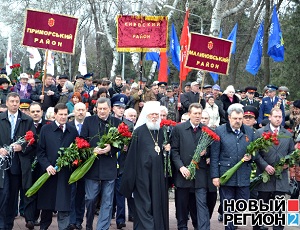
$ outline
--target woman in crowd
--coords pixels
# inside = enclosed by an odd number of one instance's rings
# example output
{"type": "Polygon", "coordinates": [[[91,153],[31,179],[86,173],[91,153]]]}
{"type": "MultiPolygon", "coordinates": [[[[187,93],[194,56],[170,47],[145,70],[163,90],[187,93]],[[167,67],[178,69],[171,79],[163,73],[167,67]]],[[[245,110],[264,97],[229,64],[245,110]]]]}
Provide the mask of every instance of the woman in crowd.
{"type": "Polygon", "coordinates": [[[28,84],[28,78],[29,80],[28,74],[24,73],[20,74],[20,80],[14,87],[14,92],[18,93],[20,95],[20,99],[30,99],[31,91],[32,93],[32,88],[31,84],[28,84]]]}

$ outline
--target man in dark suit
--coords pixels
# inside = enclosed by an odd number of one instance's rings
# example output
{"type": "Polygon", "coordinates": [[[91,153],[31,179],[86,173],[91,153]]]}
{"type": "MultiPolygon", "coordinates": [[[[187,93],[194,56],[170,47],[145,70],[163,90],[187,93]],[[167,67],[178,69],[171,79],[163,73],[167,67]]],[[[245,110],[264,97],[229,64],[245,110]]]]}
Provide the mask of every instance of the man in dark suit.
{"type": "Polygon", "coordinates": [[[110,116],[111,106],[110,98],[99,98],[96,103],[97,115],[86,118],[82,127],[81,136],[89,140],[91,147],[95,147],[94,152],[98,154],[98,157],[93,164],[85,176],[86,207],[87,211],[86,218],[87,219],[86,228],[88,230],[92,229],[95,210],[95,205],[98,196],[101,190],[101,207],[97,225],[97,229],[109,229],[111,218],[114,190],[115,179],[117,178],[117,162],[116,153],[120,150],[106,143],[105,148],[96,147],[102,135],[107,134],[110,126],[118,127],[118,125],[122,122],[117,118],[110,116]]]}
{"type": "MultiPolygon", "coordinates": [[[[30,117],[33,119],[34,127],[35,125],[36,134],[39,138],[40,131],[43,125],[47,124],[46,123],[43,117],[43,113],[42,109],[41,104],[37,102],[30,103],[29,112],[30,117]]],[[[41,174],[41,171],[40,166],[37,162],[36,152],[35,152],[33,157],[34,159],[34,163],[35,167],[32,170],[32,183],[33,183],[38,179],[41,174]]],[[[38,220],[40,216],[40,210],[37,209],[37,194],[34,195],[29,198],[32,199],[33,205],[35,212],[35,216],[34,220],[35,220],[34,224],[35,226],[39,226],[39,222],[38,220]]],[[[36,140],[37,142],[39,141],[37,140],[36,140]]]]}
{"type": "Polygon", "coordinates": [[[254,99],[254,95],[257,90],[257,88],[253,86],[249,86],[245,88],[246,93],[247,97],[247,98],[241,101],[240,103],[245,106],[250,105],[254,107],[258,110],[259,110],[260,105],[259,101],[258,101],[254,99]]]}
{"type": "MultiPolygon", "coordinates": [[[[20,100],[20,96],[15,92],[7,94],[6,105],[8,109],[6,112],[0,114],[0,128],[1,132],[0,139],[0,146],[13,145],[14,153],[9,160],[8,164],[3,166],[0,170],[0,210],[0,228],[7,229],[12,229],[15,216],[15,210],[13,207],[17,206],[19,191],[21,185],[25,192],[29,189],[32,184],[31,170],[32,154],[34,151],[36,145],[28,146],[27,148],[27,143],[21,145],[19,144],[13,144],[19,138],[25,135],[27,131],[31,130],[34,134],[35,132],[32,119],[27,115],[23,113],[19,110],[20,100]],[[3,169],[9,169],[7,170],[1,170],[3,169]]],[[[24,199],[24,211],[26,223],[26,227],[30,229],[34,229],[34,211],[32,208],[30,199],[26,197],[24,199]]],[[[7,155],[8,153],[5,148],[1,147],[0,150],[0,155],[7,155]]]]}
{"type": "Polygon", "coordinates": [[[190,164],[199,140],[201,133],[202,123],[201,125],[202,106],[198,103],[192,103],[189,107],[189,114],[190,120],[178,125],[173,128],[171,140],[171,158],[176,170],[173,172],[174,174],[176,190],[175,197],[176,211],[177,225],[178,229],[187,229],[187,223],[189,211],[190,211],[191,217],[197,213],[197,226],[193,227],[203,230],[210,229],[210,219],[209,212],[206,201],[207,189],[207,166],[205,156],[205,151],[198,153],[201,155],[201,159],[198,164],[199,168],[196,172],[196,180],[191,180],[187,179],[191,174],[186,166],[190,164]],[[195,188],[195,193],[196,199],[194,207],[188,207],[190,196],[190,190],[195,188]]]}
{"type": "Polygon", "coordinates": [[[191,91],[186,93],[181,94],[180,97],[180,101],[183,108],[184,112],[187,112],[189,108],[190,104],[195,103],[199,103],[201,104],[203,109],[205,108],[206,103],[204,99],[203,98],[203,92],[199,92],[199,83],[196,81],[195,81],[191,83],[191,91]]]}
{"type": "MultiPolygon", "coordinates": [[[[71,204],[70,223],[68,227],[68,230],[77,229],[82,229],[82,224],[84,216],[85,208],[85,186],[84,179],[82,179],[74,183],[71,184],[71,192],[72,190],[71,199],[71,204]]],[[[75,104],[73,112],[74,114],[74,120],[68,123],[77,129],[78,135],[80,135],[86,114],[87,110],[85,104],[81,102],[75,104]]]]}
{"type": "Polygon", "coordinates": [[[266,86],[268,87],[269,96],[262,99],[262,102],[260,106],[259,112],[258,123],[261,128],[262,126],[262,124],[261,124],[263,120],[267,120],[270,114],[270,111],[275,107],[279,108],[281,109],[283,113],[283,117],[281,125],[284,126],[285,124],[285,111],[282,102],[280,98],[276,96],[276,91],[278,88],[278,87],[271,85],[266,86]]]}
{"type": "Polygon", "coordinates": [[[31,94],[30,99],[34,101],[41,102],[42,100],[42,109],[45,113],[49,107],[54,107],[58,101],[60,97],[60,95],[57,88],[56,87],[53,83],[53,76],[49,74],[46,75],[46,76],[44,88],[44,94],[42,94],[42,92],[43,86],[41,85],[36,86],[36,87],[31,94]]]}
{"type": "Polygon", "coordinates": [[[66,229],[69,223],[71,198],[71,186],[67,183],[71,173],[70,167],[62,167],[58,174],[55,166],[58,156],[57,152],[62,147],[69,147],[78,135],[76,128],[66,123],[67,122],[68,110],[65,104],[59,103],[54,107],[55,121],[48,125],[44,125],[41,130],[39,140],[37,154],[38,161],[41,167],[42,172],[46,172],[51,176],[40,189],[38,192],[38,200],[37,205],[38,209],[42,210],[40,225],[40,229],[48,229],[51,224],[53,211],[57,211],[58,226],[59,230],[63,230],[66,229]]]}
{"type": "MultiPolygon", "coordinates": [[[[256,156],[255,161],[257,165],[257,169],[256,174],[258,175],[265,171],[270,175],[270,180],[257,186],[258,194],[258,199],[262,199],[264,202],[269,204],[269,201],[275,198],[275,196],[284,196],[289,192],[289,188],[288,165],[283,166],[284,170],[282,171],[280,179],[275,176],[275,170],[274,165],[279,162],[280,158],[281,158],[291,153],[294,149],[294,144],[292,134],[281,126],[283,117],[282,109],[276,108],[271,110],[269,118],[270,123],[261,129],[257,130],[256,135],[257,138],[261,137],[264,132],[278,133],[283,138],[279,138],[279,145],[270,147],[267,151],[259,151],[256,156]]],[[[284,229],[284,226],[274,226],[273,229],[284,229]]],[[[260,229],[260,226],[254,226],[253,230],[260,229]]]]}

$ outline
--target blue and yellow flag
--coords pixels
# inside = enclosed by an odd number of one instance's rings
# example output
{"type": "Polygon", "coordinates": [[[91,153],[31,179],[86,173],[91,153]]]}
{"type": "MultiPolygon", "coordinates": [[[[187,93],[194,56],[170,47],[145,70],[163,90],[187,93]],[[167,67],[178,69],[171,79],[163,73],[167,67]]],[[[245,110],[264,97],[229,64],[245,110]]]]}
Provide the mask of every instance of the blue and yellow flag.
{"type": "Polygon", "coordinates": [[[249,56],[246,66],[246,70],[253,75],[256,75],[260,67],[261,63],[262,54],[263,48],[263,44],[264,26],[264,22],[262,22],[259,28],[249,56]]]}
{"type": "Polygon", "coordinates": [[[282,33],[279,22],[278,17],[276,10],[276,6],[274,4],[274,7],[271,22],[269,34],[268,47],[268,54],[275,62],[279,62],[284,61],[284,43],[282,33]]]}
{"type": "Polygon", "coordinates": [[[173,23],[172,24],[172,29],[170,39],[170,51],[172,59],[172,62],[179,72],[180,70],[180,46],[177,35],[175,27],[173,23]]]}

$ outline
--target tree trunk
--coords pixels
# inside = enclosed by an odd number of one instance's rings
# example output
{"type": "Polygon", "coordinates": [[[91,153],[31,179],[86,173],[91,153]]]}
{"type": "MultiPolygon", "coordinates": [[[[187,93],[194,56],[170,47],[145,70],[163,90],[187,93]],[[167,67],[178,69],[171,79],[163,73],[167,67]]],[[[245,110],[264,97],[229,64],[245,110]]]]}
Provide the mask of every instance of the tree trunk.
{"type": "Polygon", "coordinates": [[[103,9],[101,19],[100,17],[104,30],[104,32],[108,40],[109,44],[113,51],[113,60],[111,69],[110,74],[110,79],[113,79],[116,75],[116,70],[119,60],[119,54],[116,49],[116,44],[113,38],[111,31],[107,22],[107,10],[105,5],[103,9]]]}
{"type": "Polygon", "coordinates": [[[100,28],[99,21],[97,13],[97,9],[96,4],[94,0],[88,0],[89,4],[90,4],[91,10],[93,17],[96,33],[96,65],[95,76],[100,76],[101,70],[101,35],[98,33],[96,32],[100,32],[100,28]]]}

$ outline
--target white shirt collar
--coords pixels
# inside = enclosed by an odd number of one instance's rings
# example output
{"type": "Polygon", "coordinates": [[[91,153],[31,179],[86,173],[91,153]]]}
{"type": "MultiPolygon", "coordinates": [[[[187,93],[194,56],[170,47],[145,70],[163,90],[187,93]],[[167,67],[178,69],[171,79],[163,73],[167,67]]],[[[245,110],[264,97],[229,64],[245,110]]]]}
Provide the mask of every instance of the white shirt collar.
{"type": "Polygon", "coordinates": [[[279,133],[280,130],[280,126],[276,128],[274,127],[270,122],[270,127],[273,133],[275,129],[279,130],[278,131],[277,133],[279,133]]]}
{"type": "MultiPolygon", "coordinates": [[[[59,128],[60,125],[55,119],[55,123],[59,128]]],[[[64,124],[63,127],[63,132],[64,132],[66,128],[66,124],[64,124]]]]}

